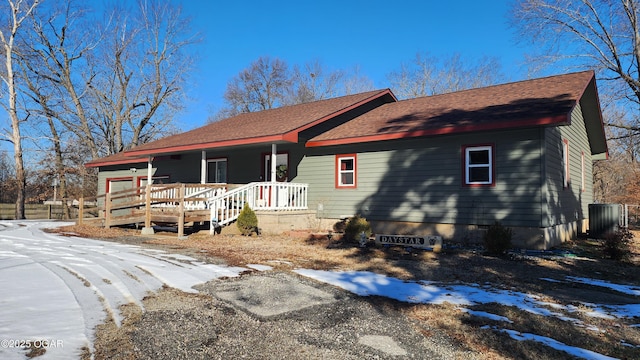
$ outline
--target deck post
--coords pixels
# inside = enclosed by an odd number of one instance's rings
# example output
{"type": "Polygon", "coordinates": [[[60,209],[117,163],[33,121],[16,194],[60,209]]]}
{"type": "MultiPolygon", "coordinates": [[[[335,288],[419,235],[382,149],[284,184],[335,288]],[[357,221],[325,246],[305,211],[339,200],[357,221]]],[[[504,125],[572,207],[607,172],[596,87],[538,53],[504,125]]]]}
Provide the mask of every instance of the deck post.
{"type": "Polygon", "coordinates": [[[178,217],[178,238],[183,238],[184,236],[184,227],[185,213],[184,209],[185,195],[185,184],[181,184],[178,195],[179,204],[178,209],[179,214],[178,217]]]}
{"type": "Polygon", "coordinates": [[[151,182],[148,180],[145,189],[145,227],[141,231],[141,235],[153,235],[155,230],[151,226],[151,182]]]}
{"type": "Polygon", "coordinates": [[[105,197],[105,228],[110,228],[111,216],[111,194],[106,192],[105,197]]]}
{"type": "Polygon", "coordinates": [[[77,223],[78,225],[82,225],[83,224],[84,212],[84,197],[80,197],[79,201],[78,218],[77,223]]]}

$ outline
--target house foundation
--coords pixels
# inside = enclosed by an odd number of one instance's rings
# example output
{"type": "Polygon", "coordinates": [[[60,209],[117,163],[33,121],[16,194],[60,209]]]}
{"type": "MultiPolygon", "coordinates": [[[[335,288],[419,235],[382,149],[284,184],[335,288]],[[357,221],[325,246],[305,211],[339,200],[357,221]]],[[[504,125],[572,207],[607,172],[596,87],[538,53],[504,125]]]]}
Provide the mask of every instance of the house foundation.
{"type": "MultiPolygon", "coordinates": [[[[488,226],[478,225],[446,224],[385,221],[371,221],[373,233],[396,234],[431,235],[443,236],[445,243],[450,242],[466,245],[481,245],[488,226]]],[[[563,224],[545,228],[517,227],[511,227],[513,232],[512,245],[515,248],[538,250],[546,250],[560,245],[564,242],[576,239],[578,235],[587,231],[588,219],[584,219],[563,224]]]]}

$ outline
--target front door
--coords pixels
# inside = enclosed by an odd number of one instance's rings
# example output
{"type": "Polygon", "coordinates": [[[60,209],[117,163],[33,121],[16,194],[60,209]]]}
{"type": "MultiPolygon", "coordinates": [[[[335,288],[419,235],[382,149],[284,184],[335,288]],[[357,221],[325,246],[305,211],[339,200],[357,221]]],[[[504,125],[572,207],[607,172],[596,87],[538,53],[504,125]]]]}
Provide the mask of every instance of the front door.
{"type": "MultiPolygon", "coordinates": [[[[115,199],[112,199],[112,206],[116,206],[119,204],[135,201],[135,199],[124,197],[123,191],[131,191],[133,190],[133,177],[126,177],[128,178],[123,178],[107,179],[107,185],[109,194],[114,194],[115,199]]],[[[133,208],[125,208],[125,209],[112,210],[111,216],[128,216],[132,214],[133,208]]],[[[131,192],[128,194],[132,194],[131,192]]]]}
{"type": "MultiPolygon", "coordinates": [[[[280,153],[276,155],[276,181],[280,182],[284,182],[288,181],[288,153],[280,153]]],[[[271,181],[271,154],[265,154],[263,158],[264,168],[264,174],[263,178],[267,181],[271,181]]]]}

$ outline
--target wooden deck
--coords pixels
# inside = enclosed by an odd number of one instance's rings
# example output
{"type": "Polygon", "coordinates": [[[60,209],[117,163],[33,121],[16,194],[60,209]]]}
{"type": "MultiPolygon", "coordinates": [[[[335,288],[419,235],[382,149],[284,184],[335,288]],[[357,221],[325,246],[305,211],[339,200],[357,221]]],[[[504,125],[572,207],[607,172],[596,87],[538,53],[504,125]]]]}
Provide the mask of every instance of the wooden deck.
{"type": "Polygon", "coordinates": [[[191,223],[209,223],[212,212],[207,208],[207,202],[217,191],[226,190],[228,185],[218,184],[168,184],[164,185],[152,185],[99,195],[93,199],[80,199],[78,224],[87,223],[108,228],[113,226],[132,225],[143,225],[147,228],[151,228],[152,224],[157,225],[177,225],[179,238],[184,235],[184,225],[191,223]],[[97,217],[90,217],[88,212],[84,211],[84,202],[87,200],[97,201],[98,205],[97,217]]]}
{"type": "MultiPolygon", "coordinates": [[[[183,237],[185,224],[191,223],[195,225],[205,224],[217,227],[224,226],[236,220],[244,204],[248,204],[253,210],[280,211],[298,211],[307,209],[307,184],[302,184],[283,182],[254,182],[247,184],[238,185],[228,184],[151,184],[146,186],[101,195],[92,200],[98,204],[98,209],[92,209],[91,213],[99,216],[88,217],[88,212],[84,210],[85,199],[80,199],[78,223],[90,223],[107,228],[112,226],[133,225],[143,225],[145,229],[152,229],[152,225],[177,225],[178,236],[183,237]]],[[[212,234],[214,229],[210,228],[212,234]]]]}

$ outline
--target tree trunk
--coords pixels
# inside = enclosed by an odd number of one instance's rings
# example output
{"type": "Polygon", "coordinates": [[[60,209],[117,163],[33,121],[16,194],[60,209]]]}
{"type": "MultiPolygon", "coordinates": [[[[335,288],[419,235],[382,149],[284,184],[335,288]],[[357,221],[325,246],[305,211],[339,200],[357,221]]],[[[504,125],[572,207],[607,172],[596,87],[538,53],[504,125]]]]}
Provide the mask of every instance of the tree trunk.
{"type": "Polygon", "coordinates": [[[13,71],[12,56],[13,41],[12,37],[10,42],[4,44],[6,57],[5,63],[6,67],[6,84],[8,88],[9,98],[9,108],[8,110],[11,121],[12,129],[12,142],[14,146],[14,157],[16,172],[17,190],[17,194],[15,214],[15,219],[25,219],[25,198],[26,178],[24,169],[22,149],[21,145],[20,122],[17,112],[16,93],[15,76],[13,71]]]}

